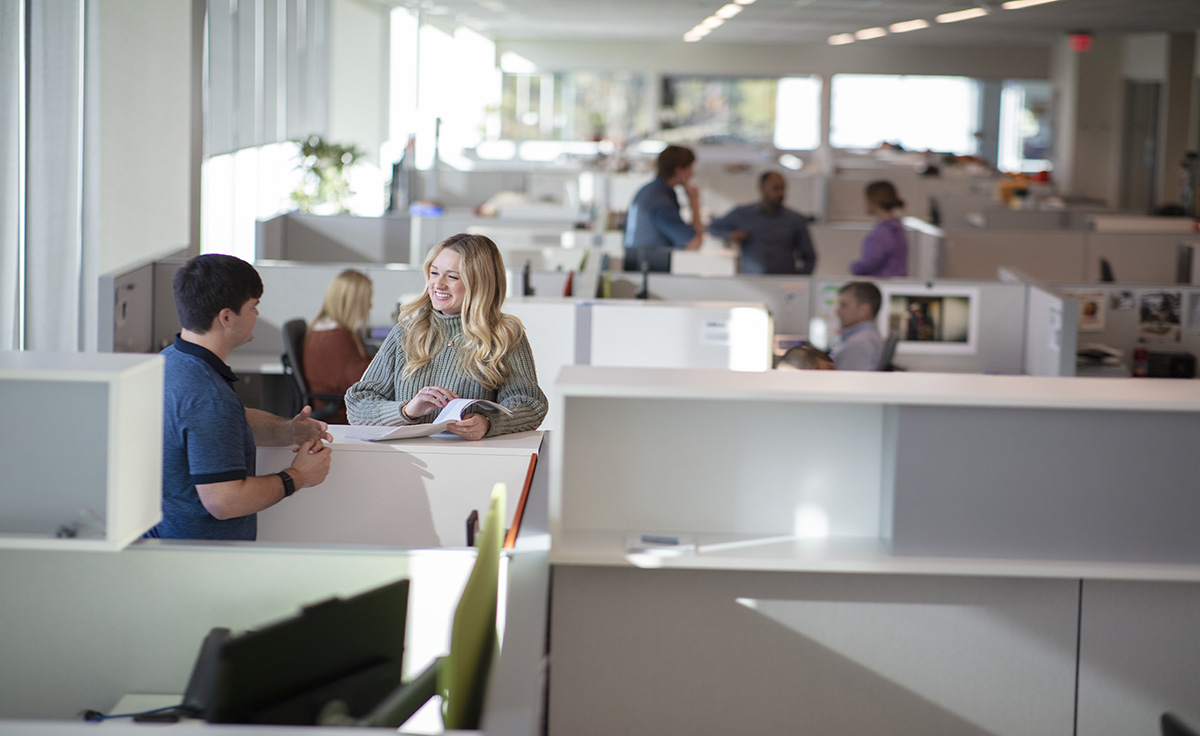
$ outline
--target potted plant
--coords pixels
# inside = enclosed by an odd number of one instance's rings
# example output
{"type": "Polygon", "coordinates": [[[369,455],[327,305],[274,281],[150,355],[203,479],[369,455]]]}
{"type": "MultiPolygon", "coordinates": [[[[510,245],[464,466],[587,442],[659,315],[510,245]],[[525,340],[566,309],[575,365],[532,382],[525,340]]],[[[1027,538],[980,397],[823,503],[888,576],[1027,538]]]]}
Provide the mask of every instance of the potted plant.
{"type": "Polygon", "coordinates": [[[349,211],[346,203],[352,193],[347,176],[349,171],[363,154],[356,146],[331,143],[324,140],[319,135],[313,135],[302,141],[297,141],[300,145],[298,169],[302,172],[301,181],[291,196],[302,212],[320,214],[343,214],[349,211]]]}

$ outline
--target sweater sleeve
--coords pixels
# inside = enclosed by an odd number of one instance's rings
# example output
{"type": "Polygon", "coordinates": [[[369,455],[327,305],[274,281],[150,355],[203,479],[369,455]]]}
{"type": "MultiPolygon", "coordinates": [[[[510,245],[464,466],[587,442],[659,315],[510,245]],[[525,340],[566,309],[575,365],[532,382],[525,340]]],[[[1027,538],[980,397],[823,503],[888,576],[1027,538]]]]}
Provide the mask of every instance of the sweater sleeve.
{"type": "Polygon", "coordinates": [[[497,390],[497,402],[514,412],[511,417],[497,411],[487,414],[490,424],[486,437],[532,430],[540,425],[548,411],[548,400],[538,384],[533,354],[526,336],[522,334],[518,345],[505,359],[508,369],[508,378],[497,390]]]}
{"type": "Polygon", "coordinates": [[[404,360],[400,339],[402,328],[398,325],[392,329],[360,380],[346,391],[347,416],[351,424],[392,426],[406,423],[401,413],[402,402],[395,395],[396,377],[403,366],[404,360]]]}

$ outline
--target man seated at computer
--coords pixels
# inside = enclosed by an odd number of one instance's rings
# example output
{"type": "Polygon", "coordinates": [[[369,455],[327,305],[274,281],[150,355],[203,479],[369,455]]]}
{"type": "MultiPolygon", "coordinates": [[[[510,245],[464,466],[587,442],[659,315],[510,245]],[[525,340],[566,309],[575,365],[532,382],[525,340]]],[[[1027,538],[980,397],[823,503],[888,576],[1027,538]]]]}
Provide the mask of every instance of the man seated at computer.
{"type": "Polygon", "coordinates": [[[760,202],[737,207],[710,223],[709,231],[737,247],[739,252],[739,274],[811,274],[815,266],[816,258],[805,216],[782,205],[786,195],[786,179],[777,172],[767,171],[759,177],[760,202]]]}
{"type": "Polygon", "coordinates": [[[698,189],[691,181],[694,175],[695,155],[691,149],[670,144],[657,157],[657,177],[638,191],[629,208],[626,224],[624,270],[639,271],[645,266],[650,271],[669,271],[671,252],[675,249],[697,250],[701,247],[703,230],[698,189]],[[692,221],[689,225],[682,219],[675,189],[676,185],[683,185],[688,198],[692,221]]]}
{"type": "Polygon", "coordinates": [[[263,285],[253,266],[233,256],[209,254],[190,259],[176,274],[173,285],[177,311],[182,328],[173,345],[164,348],[163,465],[163,520],[144,536],[158,538],[251,540],[256,539],[256,513],[281,501],[296,490],[321,484],[329,471],[331,451],[321,440],[331,440],[326,423],[312,419],[307,405],[291,420],[244,406],[232,387],[237,378],[226,363],[232,350],[252,340],[263,285]],[[298,445],[293,465],[275,475],[255,476],[256,444],[271,446],[298,445]]]}
{"type": "Polygon", "coordinates": [[[835,368],[839,370],[875,370],[882,357],[885,344],[875,322],[882,301],[880,291],[873,283],[860,281],[846,283],[839,291],[836,313],[841,327],[839,340],[834,344],[831,353],[835,368]]]}

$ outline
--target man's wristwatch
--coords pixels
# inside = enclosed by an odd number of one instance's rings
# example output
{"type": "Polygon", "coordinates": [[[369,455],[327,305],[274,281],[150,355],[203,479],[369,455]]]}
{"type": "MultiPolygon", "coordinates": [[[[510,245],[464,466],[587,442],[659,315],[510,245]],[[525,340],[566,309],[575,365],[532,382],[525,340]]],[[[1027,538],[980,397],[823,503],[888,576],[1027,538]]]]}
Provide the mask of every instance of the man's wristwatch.
{"type": "Polygon", "coordinates": [[[295,486],[294,481],[290,475],[285,471],[280,471],[276,474],[280,477],[283,483],[285,498],[291,496],[295,491],[295,486]]]}

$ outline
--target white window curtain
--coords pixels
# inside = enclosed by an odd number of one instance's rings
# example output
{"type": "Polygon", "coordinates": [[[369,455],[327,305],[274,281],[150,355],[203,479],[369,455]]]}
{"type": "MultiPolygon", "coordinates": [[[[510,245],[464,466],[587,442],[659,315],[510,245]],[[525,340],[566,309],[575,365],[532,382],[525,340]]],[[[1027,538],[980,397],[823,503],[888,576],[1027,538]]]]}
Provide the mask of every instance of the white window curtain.
{"type": "Polygon", "coordinates": [[[0,346],[9,349],[76,351],[80,349],[81,275],[83,253],[81,235],[82,199],[81,152],[83,80],[81,52],[83,29],[84,0],[0,0],[0,289],[5,303],[0,313],[0,346]]]}
{"type": "Polygon", "coordinates": [[[23,296],[21,292],[21,215],[24,201],[21,160],[24,104],[23,98],[22,63],[24,52],[24,0],[0,0],[0,349],[18,349],[20,345],[23,296]]]}

